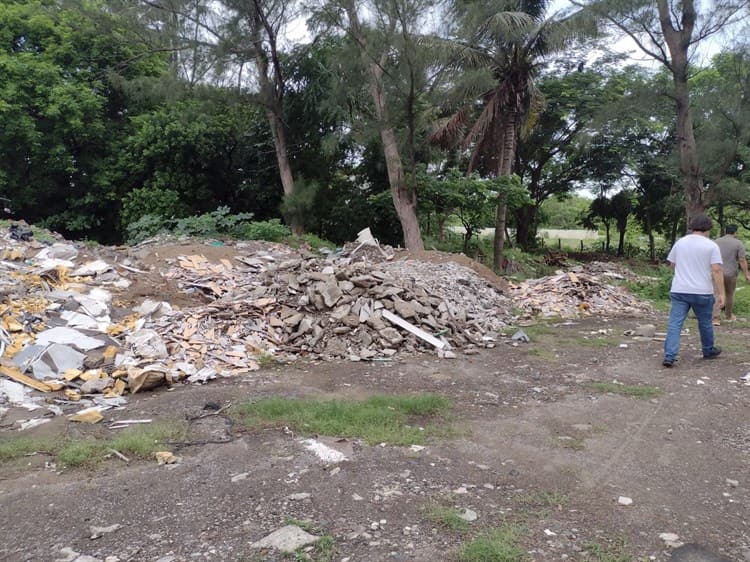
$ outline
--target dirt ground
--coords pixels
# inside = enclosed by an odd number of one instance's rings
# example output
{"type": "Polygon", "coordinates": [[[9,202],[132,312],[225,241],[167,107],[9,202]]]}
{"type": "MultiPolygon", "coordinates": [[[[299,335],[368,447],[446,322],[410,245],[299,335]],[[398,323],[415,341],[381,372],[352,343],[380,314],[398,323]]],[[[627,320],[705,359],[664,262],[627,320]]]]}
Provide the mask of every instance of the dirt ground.
{"type": "MultiPolygon", "coordinates": [[[[107,413],[107,419],[185,419],[203,414],[206,403],[233,404],[268,396],[360,398],[378,393],[438,393],[452,400],[455,436],[430,442],[422,451],[388,445],[369,446],[356,442],[338,443],[351,458],[338,464],[327,464],[302,446],[299,436],[279,428],[247,433],[222,414],[192,421],[187,440],[198,444],[170,447],[183,458],[178,465],[160,466],[151,461],[125,463],[115,457],[90,470],[53,468],[42,453],[1,467],[0,475],[0,559],[10,561],[75,560],[75,553],[109,561],[277,560],[276,554],[255,551],[250,545],[293,519],[308,522],[333,538],[332,561],[429,560],[456,560],[459,546],[483,530],[512,523],[531,560],[670,560],[671,552],[659,534],[676,533],[680,542],[701,544],[726,560],[750,560],[748,456],[750,452],[750,388],[738,379],[750,369],[747,345],[750,323],[740,323],[716,328],[724,353],[714,361],[702,361],[693,320],[676,368],[661,368],[661,342],[637,340],[623,333],[646,321],[664,327],[664,316],[651,318],[591,319],[525,328],[532,342],[513,346],[508,338],[481,353],[444,361],[430,355],[402,357],[390,362],[299,364],[267,368],[244,377],[134,395],[125,409],[107,413]],[[426,517],[430,504],[475,511],[478,517],[467,534],[449,530],[426,517]],[[664,393],[651,400],[595,391],[590,382],[612,382],[659,387],[664,393]],[[90,526],[105,527],[119,523],[120,529],[91,540],[90,526]],[[619,496],[632,497],[632,505],[619,505],[619,496]]],[[[105,427],[81,428],[61,417],[25,433],[109,432],[105,427]]],[[[4,423],[22,414],[11,410],[4,423]]]]}

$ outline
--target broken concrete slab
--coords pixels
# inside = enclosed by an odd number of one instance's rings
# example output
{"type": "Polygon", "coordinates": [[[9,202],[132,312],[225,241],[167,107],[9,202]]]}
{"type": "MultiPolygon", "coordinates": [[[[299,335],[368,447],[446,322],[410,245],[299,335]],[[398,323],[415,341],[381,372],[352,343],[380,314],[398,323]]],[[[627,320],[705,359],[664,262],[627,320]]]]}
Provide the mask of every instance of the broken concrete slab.
{"type": "Polygon", "coordinates": [[[315,542],[320,538],[307,532],[295,525],[286,525],[263,538],[251,544],[251,548],[262,549],[275,549],[284,553],[294,553],[297,549],[315,542]]]}
{"type": "Polygon", "coordinates": [[[91,337],[78,330],[66,327],[55,327],[39,333],[36,337],[36,343],[44,346],[55,343],[70,345],[74,346],[83,351],[88,351],[107,345],[104,340],[91,337]]]}

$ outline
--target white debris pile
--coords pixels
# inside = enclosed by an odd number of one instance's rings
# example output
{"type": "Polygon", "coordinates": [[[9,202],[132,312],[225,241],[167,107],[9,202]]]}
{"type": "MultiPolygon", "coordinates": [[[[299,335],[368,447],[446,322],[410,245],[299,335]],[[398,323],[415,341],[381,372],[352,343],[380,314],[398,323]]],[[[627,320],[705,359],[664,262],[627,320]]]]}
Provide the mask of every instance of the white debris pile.
{"type": "Polygon", "coordinates": [[[593,266],[578,266],[566,272],[559,271],[555,275],[536,279],[531,279],[512,286],[510,292],[514,306],[522,311],[522,317],[550,317],[573,318],[594,314],[602,316],[633,316],[653,313],[651,306],[628,292],[624,287],[611,285],[613,275],[624,278],[623,274],[616,272],[607,276],[606,264],[594,262],[593,266]],[[601,272],[596,275],[590,271],[601,272]]]}

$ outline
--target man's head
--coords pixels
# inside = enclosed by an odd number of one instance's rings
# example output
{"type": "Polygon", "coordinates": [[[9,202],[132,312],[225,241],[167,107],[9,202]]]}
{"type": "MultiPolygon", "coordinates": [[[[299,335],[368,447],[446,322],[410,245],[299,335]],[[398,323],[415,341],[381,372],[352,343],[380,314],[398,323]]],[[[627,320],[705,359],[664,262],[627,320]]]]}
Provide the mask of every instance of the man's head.
{"type": "Polygon", "coordinates": [[[710,231],[712,227],[712,219],[702,212],[691,217],[689,225],[690,230],[696,232],[700,232],[704,233],[710,231]]]}
{"type": "Polygon", "coordinates": [[[736,234],[738,230],[738,226],[733,224],[730,224],[726,225],[725,230],[726,234],[731,235],[736,235],[736,234]]]}

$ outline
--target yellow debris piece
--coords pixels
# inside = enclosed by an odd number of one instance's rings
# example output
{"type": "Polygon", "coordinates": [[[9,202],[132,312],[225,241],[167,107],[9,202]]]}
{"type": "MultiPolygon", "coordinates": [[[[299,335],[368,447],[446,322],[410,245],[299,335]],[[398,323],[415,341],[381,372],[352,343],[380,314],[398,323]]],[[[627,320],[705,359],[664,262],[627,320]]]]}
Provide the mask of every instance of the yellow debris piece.
{"type": "Polygon", "coordinates": [[[82,371],[81,371],[77,369],[71,369],[73,368],[66,370],[63,375],[63,377],[66,381],[70,381],[74,380],[82,375],[82,371]]]}
{"type": "Polygon", "coordinates": [[[179,461],[179,457],[175,456],[172,452],[168,451],[159,451],[154,453],[154,454],[159,465],[170,464],[175,464],[179,461]]]}
{"type": "Polygon", "coordinates": [[[111,345],[107,347],[103,353],[103,357],[107,359],[111,359],[112,358],[117,354],[118,350],[117,346],[111,345]]]}
{"type": "Polygon", "coordinates": [[[14,248],[6,249],[0,257],[1,260],[18,261],[22,260],[26,257],[23,252],[14,248]]]}
{"type": "Polygon", "coordinates": [[[6,331],[11,332],[11,333],[15,332],[19,332],[23,331],[23,325],[14,318],[12,317],[7,317],[2,320],[2,324],[6,331]]]}
{"type": "Polygon", "coordinates": [[[10,367],[0,366],[0,374],[1,374],[15,381],[35,389],[44,392],[50,392],[51,388],[47,384],[25,375],[18,369],[14,367],[10,367]]]}
{"type": "Polygon", "coordinates": [[[71,416],[70,415],[70,420],[76,422],[94,424],[99,422],[103,419],[103,415],[101,413],[98,409],[85,409],[71,416]]]}
{"type": "Polygon", "coordinates": [[[48,380],[43,382],[47,385],[49,386],[51,391],[57,391],[61,390],[66,387],[65,383],[61,381],[57,380],[48,380]]]}
{"type": "Polygon", "coordinates": [[[81,396],[77,390],[70,389],[66,389],[64,392],[66,398],[72,401],[77,401],[81,399],[81,396]]]}
{"type": "Polygon", "coordinates": [[[125,392],[127,385],[126,381],[122,379],[117,379],[114,384],[114,386],[112,390],[112,393],[118,396],[122,395],[125,392]]]}

